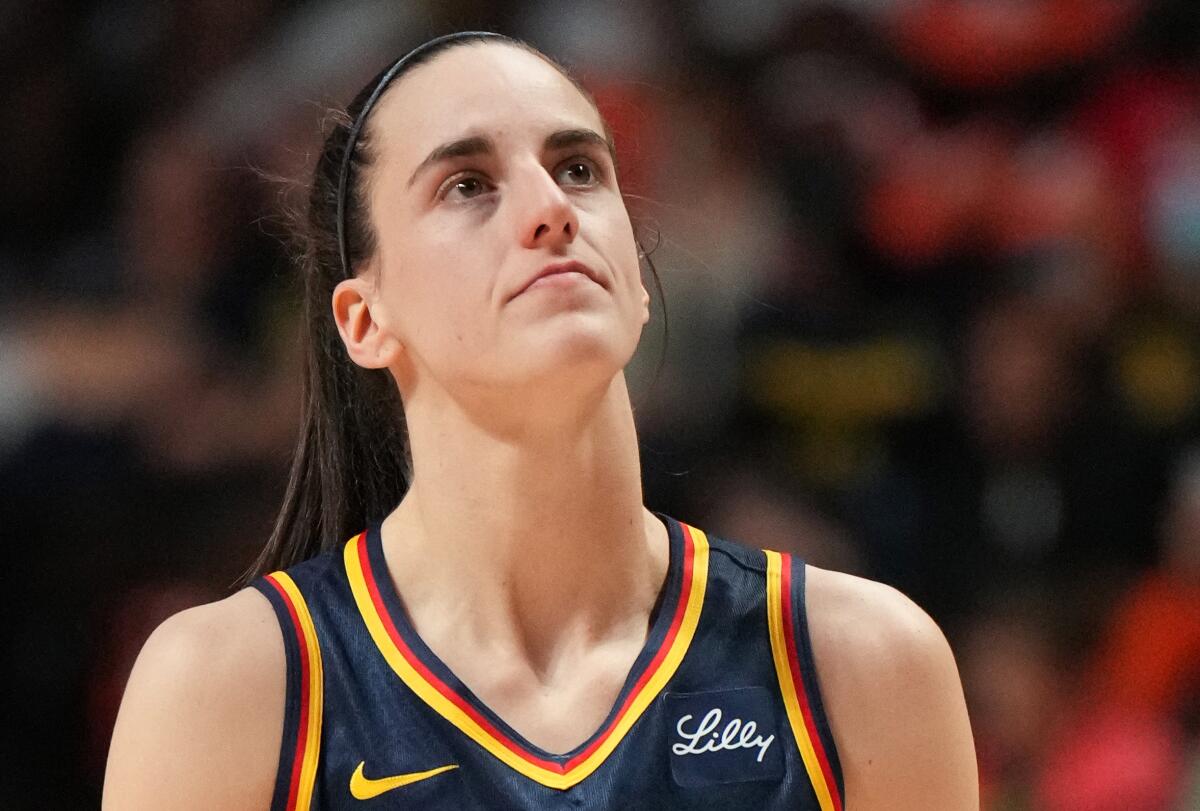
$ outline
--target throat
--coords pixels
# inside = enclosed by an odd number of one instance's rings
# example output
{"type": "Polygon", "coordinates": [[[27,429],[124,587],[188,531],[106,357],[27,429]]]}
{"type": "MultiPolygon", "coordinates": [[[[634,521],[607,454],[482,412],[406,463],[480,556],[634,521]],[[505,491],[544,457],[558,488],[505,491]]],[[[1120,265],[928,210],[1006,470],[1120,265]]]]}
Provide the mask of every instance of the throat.
{"type": "Polygon", "coordinates": [[[606,549],[605,538],[574,537],[575,550],[566,556],[529,552],[520,566],[503,565],[519,558],[507,554],[501,538],[499,551],[479,545],[457,560],[408,555],[402,546],[395,558],[386,537],[376,541],[395,589],[392,610],[420,643],[417,652],[435,672],[440,670],[509,726],[511,731],[546,753],[569,753],[599,731],[635,671],[668,595],[672,540],[664,523],[648,512],[648,519],[638,537],[607,544],[637,544],[622,554],[606,549]],[[451,583],[438,576],[448,572],[461,572],[451,583]]]}
{"type": "Polygon", "coordinates": [[[506,659],[500,656],[481,657],[464,650],[447,650],[442,656],[471,694],[509,727],[513,733],[544,752],[557,755],[570,753],[590,740],[601,728],[615,706],[645,643],[644,639],[609,643],[569,662],[563,662],[550,674],[533,672],[518,656],[506,659]]]}
{"type": "Polygon", "coordinates": [[[665,524],[639,506],[634,530],[625,521],[618,531],[495,532],[482,530],[459,534],[455,541],[419,541],[419,534],[395,526],[390,539],[385,521],[382,542],[388,571],[416,633],[425,639],[459,639],[506,659],[523,662],[539,683],[553,684],[563,663],[616,640],[645,639],[651,616],[666,584],[670,558],[670,542],[665,524]]]}

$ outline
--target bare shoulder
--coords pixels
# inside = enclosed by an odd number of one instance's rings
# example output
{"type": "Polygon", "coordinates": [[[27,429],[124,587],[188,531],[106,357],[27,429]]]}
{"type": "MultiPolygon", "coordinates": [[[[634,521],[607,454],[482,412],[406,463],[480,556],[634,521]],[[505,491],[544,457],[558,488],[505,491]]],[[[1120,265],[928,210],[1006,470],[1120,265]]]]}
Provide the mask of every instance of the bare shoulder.
{"type": "Polygon", "coordinates": [[[805,599],[809,631],[823,698],[843,766],[847,805],[863,811],[938,808],[972,811],[978,808],[978,783],[973,741],[957,668],[946,637],[928,614],[901,592],[880,582],[807,566],[805,599]]]}
{"type": "Polygon", "coordinates": [[[810,632],[815,647],[826,649],[831,666],[855,667],[866,664],[875,670],[885,660],[897,664],[918,665],[949,650],[944,636],[932,618],[903,593],[886,584],[847,574],[807,565],[806,570],[806,605],[810,632]]]}
{"type": "Polygon", "coordinates": [[[270,805],[282,731],[286,683],[284,647],[280,628],[268,600],[253,589],[245,589],[224,600],[190,609],[171,617],[154,631],[141,651],[125,691],[110,748],[104,790],[104,809],[260,809],[270,805]]]}

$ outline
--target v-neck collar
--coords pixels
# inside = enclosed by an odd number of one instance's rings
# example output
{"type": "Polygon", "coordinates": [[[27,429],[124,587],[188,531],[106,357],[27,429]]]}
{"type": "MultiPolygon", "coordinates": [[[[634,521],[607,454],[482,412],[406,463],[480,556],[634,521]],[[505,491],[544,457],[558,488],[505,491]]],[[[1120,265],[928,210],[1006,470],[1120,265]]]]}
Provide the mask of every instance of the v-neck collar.
{"type": "Polygon", "coordinates": [[[595,770],[613,750],[671,678],[692,640],[702,607],[707,580],[708,542],[703,532],[665,516],[660,516],[667,526],[670,549],[668,571],[647,639],[606,719],[590,737],[568,753],[553,754],[529,742],[474,695],[422,640],[410,623],[387,567],[378,523],[349,541],[344,550],[345,566],[357,607],[378,649],[402,681],[428,705],[474,741],[515,770],[544,785],[562,790],[578,783],[595,770]]]}

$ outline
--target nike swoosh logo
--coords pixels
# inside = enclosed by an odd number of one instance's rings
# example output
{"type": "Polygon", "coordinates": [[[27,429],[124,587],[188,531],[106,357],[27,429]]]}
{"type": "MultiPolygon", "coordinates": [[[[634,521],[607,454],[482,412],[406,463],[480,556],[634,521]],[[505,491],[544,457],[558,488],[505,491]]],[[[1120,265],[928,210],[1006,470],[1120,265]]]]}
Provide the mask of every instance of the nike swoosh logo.
{"type": "Polygon", "coordinates": [[[359,800],[366,800],[371,799],[389,791],[427,779],[448,771],[459,768],[457,764],[448,765],[421,772],[417,772],[372,779],[364,777],[364,770],[365,760],[357,766],[351,777],[349,786],[352,796],[359,800]]]}

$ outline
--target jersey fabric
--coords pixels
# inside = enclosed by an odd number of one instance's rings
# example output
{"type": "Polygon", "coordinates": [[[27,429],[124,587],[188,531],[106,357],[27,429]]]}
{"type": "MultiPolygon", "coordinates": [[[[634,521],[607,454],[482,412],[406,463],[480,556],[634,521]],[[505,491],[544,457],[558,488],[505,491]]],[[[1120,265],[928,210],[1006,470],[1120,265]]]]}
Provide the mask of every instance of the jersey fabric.
{"type": "Polygon", "coordinates": [[[750,550],[661,515],[667,526],[670,548],[667,578],[651,619],[649,636],[608,716],[594,734],[569,753],[550,753],[530,743],[481,702],[420,639],[408,620],[386,565],[378,524],[349,540],[342,548],[256,580],[253,585],[271,601],[284,634],[287,668],[286,710],[273,810],[344,809],[788,809],[792,811],[841,811],[845,786],[818,687],[805,616],[805,563],[787,554],[750,550]]]}

